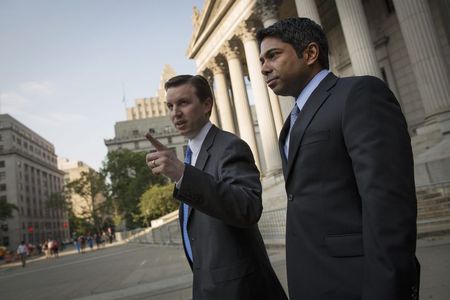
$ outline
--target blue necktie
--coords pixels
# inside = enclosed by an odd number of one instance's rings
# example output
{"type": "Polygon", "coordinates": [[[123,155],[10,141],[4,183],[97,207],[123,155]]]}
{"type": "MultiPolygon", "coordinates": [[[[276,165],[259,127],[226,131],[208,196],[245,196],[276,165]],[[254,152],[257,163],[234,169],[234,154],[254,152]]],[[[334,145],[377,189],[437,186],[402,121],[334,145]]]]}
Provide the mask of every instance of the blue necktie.
{"type": "Polygon", "coordinates": [[[290,137],[292,129],[297,119],[300,112],[300,110],[298,107],[297,103],[295,103],[293,108],[290,114],[290,128],[287,136],[286,137],[284,147],[284,152],[287,160],[288,157],[290,140],[290,137]]]}
{"type": "MultiPolygon", "coordinates": [[[[187,230],[187,226],[189,209],[189,205],[185,203],[183,203],[183,227],[182,225],[183,233],[183,238],[186,251],[192,262],[193,260],[192,251],[190,242],[187,230]]],[[[190,165],[191,163],[192,153],[191,149],[187,146],[184,163],[190,165]]]]}

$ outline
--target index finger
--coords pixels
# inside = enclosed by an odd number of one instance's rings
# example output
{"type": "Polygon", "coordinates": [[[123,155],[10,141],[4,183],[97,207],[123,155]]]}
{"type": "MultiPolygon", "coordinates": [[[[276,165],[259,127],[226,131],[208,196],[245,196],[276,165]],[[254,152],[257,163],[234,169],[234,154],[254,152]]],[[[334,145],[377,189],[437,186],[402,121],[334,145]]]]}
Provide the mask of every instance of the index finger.
{"type": "Polygon", "coordinates": [[[169,149],[165,146],[151,135],[148,131],[145,135],[145,136],[156,149],[157,151],[161,151],[169,149]]]}

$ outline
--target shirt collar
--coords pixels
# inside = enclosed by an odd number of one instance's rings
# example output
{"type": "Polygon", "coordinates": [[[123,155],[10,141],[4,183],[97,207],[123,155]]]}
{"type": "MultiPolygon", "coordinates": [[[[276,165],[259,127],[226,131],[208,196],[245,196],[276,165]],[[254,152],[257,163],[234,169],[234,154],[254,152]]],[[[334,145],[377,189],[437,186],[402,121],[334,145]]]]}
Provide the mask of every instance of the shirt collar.
{"type": "Polygon", "coordinates": [[[303,107],[310,96],[314,91],[323,79],[327,76],[330,71],[326,69],[323,69],[314,76],[301,92],[297,99],[296,100],[296,104],[301,111],[303,107]]]}
{"type": "Polygon", "coordinates": [[[202,128],[198,134],[192,139],[188,141],[188,145],[190,148],[194,156],[196,157],[200,151],[201,147],[206,136],[212,126],[212,124],[209,120],[202,128]]]}

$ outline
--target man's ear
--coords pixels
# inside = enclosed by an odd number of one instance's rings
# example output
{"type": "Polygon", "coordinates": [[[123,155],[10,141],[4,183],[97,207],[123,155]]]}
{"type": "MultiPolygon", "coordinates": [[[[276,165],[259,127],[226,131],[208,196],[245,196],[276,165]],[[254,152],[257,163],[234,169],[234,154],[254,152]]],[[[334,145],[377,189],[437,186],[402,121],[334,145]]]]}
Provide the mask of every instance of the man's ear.
{"type": "Polygon", "coordinates": [[[209,115],[211,115],[213,107],[213,101],[211,97],[209,97],[205,99],[204,102],[204,103],[207,108],[209,108],[208,116],[209,115]]]}
{"type": "Polygon", "coordinates": [[[316,42],[312,42],[308,44],[304,51],[304,56],[306,59],[306,63],[308,66],[312,66],[313,65],[318,61],[319,55],[319,47],[317,43],[316,42]]]}

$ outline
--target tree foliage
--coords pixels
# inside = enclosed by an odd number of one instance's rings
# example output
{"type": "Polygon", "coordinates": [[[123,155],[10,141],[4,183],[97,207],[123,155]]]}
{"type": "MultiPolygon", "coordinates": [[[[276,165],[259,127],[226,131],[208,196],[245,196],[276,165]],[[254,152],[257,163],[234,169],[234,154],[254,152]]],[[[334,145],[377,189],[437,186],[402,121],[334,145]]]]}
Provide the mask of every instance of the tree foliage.
{"type": "Polygon", "coordinates": [[[18,210],[17,206],[11,203],[8,203],[6,198],[4,197],[0,197],[0,221],[4,221],[9,218],[12,218],[13,216],[13,210],[18,210]]]}
{"type": "Polygon", "coordinates": [[[79,178],[68,183],[65,187],[67,195],[77,195],[84,201],[83,206],[84,208],[80,216],[71,215],[72,221],[71,223],[76,227],[71,230],[76,231],[85,232],[88,226],[89,227],[97,232],[101,231],[103,222],[106,217],[107,211],[104,201],[104,196],[107,192],[107,186],[105,180],[104,174],[99,173],[91,169],[87,171],[82,171],[79,178]]]}
{"type": "Polygon", "coordinates": [[[109,179],[109,202],[113,209],[116,222],[119,215],[129,229],[143,226],[138,220],[132,217],[140,214],[138,203],[142,194],[150,187],[155,184],[163,184],[167,182],[167,178],[162,176],[154,176],[145,163],[146,152],[133,152],[127,149],[119,149],[121,150],[112,151],[108,153],[102,169],[103,175],[109,179]]]}
{"type": "Polygon", "coordinates": [[[179,205],[179,202],[175,201],[172,195],[173,193],[173,185],[154,185],[143,194],[140,199],[139,207],[140,211],[140,215],[148,226],[151,220],[156,219],[173,211],[177,209],[179,205]]]}

